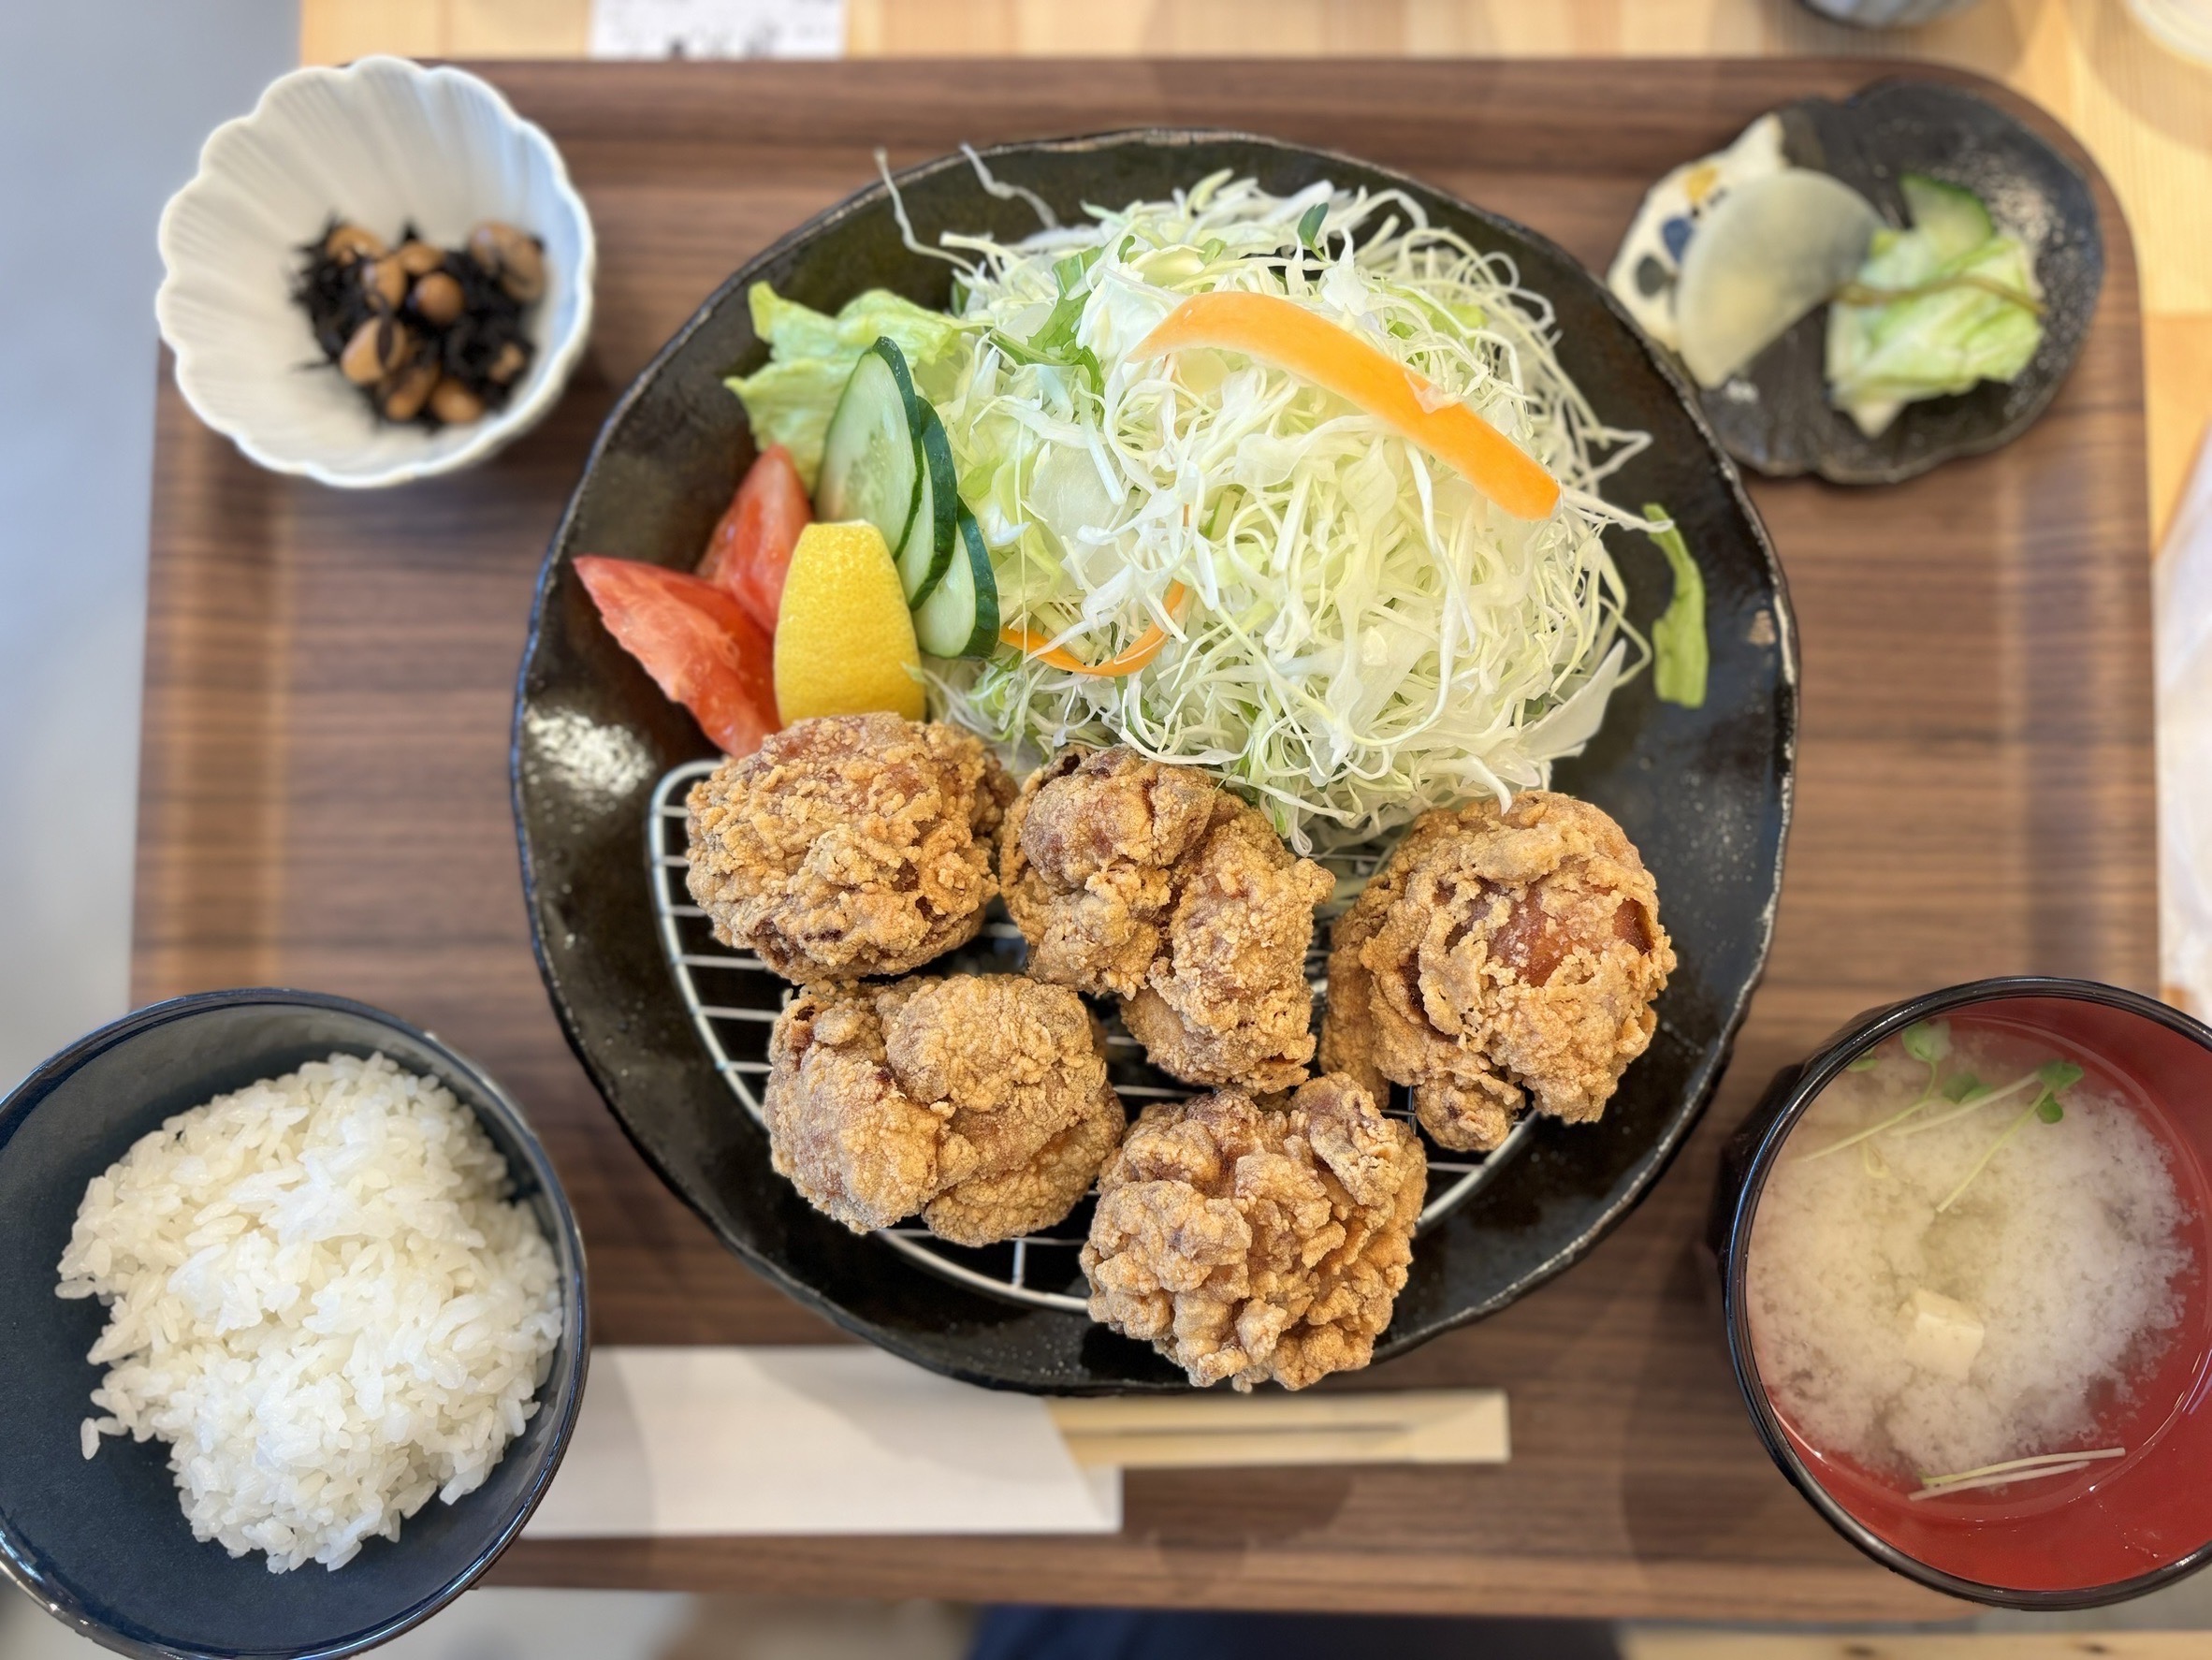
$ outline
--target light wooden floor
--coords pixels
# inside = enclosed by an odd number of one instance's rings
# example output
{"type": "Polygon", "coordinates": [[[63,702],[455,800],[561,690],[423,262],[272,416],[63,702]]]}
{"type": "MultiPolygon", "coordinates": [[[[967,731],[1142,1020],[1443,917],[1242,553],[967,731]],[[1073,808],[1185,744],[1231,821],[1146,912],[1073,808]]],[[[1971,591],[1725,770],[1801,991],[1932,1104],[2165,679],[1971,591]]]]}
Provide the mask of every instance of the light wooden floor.
{"type": "MultiPolygon", "coordinates": [[[[1986,0],[1965,14],[1924,29],[1878,36],[1824,22],[1792,0],[849,0],[849,51],[854,55],[1690,55],[1844,52],[1927,59],[1972,68],[2004,81],[2065,120],[2111,176],[2142,255],[2153,521],[2161,527],[2212,408],[2212,71],[2172,57],[2141,33],[2118,0],[1986,0]]],[[[581,54],[588,40],[589,0],[302,0],[302,51],[308,62],[341,62],[376,50],[427,57],[560,56],[581,54]]]]}

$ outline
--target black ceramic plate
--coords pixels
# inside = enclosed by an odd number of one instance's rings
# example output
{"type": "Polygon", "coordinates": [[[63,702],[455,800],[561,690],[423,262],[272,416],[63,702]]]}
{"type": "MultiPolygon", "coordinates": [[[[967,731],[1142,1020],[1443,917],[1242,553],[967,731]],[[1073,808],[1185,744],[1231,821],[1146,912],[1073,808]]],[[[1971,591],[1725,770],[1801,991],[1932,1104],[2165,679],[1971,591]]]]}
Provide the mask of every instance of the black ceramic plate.
{"type": "Polygon", "coordinates": [[[1999,226],[2026,243],[2047,306],[2043,341],[2024,373],[2009,385],[1985,381],[1963,394],[1909,404],[1882,434],[1870,439],[1827,400],[1824,367],[1827,307],[1817,308],[1724,385],[1703,394],[1705,412],[1732,455],[1761,473],[1783,477],[1808,472],[1845,484],[1898,483],[1957,457],[1985,452],[2016,439],[2044,412],[2073,366],[2096,307],[2104,268],[2096,206],[2087,182],[2050,145],[2014,117],[1977,97],[1938,82],[1898,80],[1875,84],[1842,104],[1808,98],[1782,109],[1786,152],[1796,165],[1827,171],[1861,192],[1895,225],[1908,223],[1897,180],[1906,172],[1920,172],[1972,190],[1988,204],[1999,226]]]}
{"type": "MultiPolygon", "coordinates": [[[[735,273],[640,376],[608,420],[547,553],[518,688],[513,769],[523,872],[540,963],[563,1029],[618,1118],[654,1167],[732,1248],[802,1301],[888,1349],[943,1373],[995,1386],[1075,1393],[1182,1387],[1179,1371],[1076,1313],[1025,1305],[957,1284],[812,1212],[770,1168],[764,1134],[719,1078],[677,992],[655,928],[645,837],[647,802],[663,772],[713,750],[604,633],[570,565],[589,551],[690,567],[753,450],[741,408],[721,379],[764,361],[744,299],[753,281],[829,311],[875,284],[933,306],[949,302],[949,267],[904,248],[885,191],[877,186],[809,222],[735,273]]],[[[1084,202],[1157,197],[1226,167],[1288,194],[1313,181],[1406,190],[1480,249],[1510,252],[1524,280],[1558,308],[1563,361],[1608,424],[1649,430],[1654,442],[1616,477],[1615,501],[1667,503],[1697,553],[1707,586],[1712,660],[1710,698],[1695,712],[1654,702],[1648,675],[1616,695],[1603,734],[1556,780],[1618,817],[1654,870],[1681,965],[1659,1005],[1660,1031],[1597,1126],[1540,1123],[1493,1181],[1419,1240],[1411,1276],[1378,1353],[1386,1357],[1507,1303],[1583,1255],[1651,1187],[1710,1098],[1767,953],[1788,816],[1796,712],[1795,641],[1782,576],[1761,525],[1679,375],[1656,356],[1599,284],[1550,241],[1413,181],[1358,161],[1245,135],[1148,131],[1011,146],[984,153],[998,178],[1035,190],[1070,220],[1084,202]]],[[[1036,226],[1027,208],[986,194],[964,158],[949,157],[899,177],[907,207],[924,241],[950,228],[1018,238],[1036,226]]],[[[1669,592],[1662,558],[1633,533],[1616,546],[1635,621],[1648,626],[1669,592]]]]}

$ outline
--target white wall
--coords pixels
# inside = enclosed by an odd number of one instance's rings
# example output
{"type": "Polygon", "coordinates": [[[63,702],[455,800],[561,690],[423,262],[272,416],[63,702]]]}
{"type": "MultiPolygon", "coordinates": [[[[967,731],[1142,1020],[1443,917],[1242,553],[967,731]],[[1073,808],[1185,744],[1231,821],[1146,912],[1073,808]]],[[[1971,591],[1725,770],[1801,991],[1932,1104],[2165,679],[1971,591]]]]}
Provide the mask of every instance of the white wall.
{"type": "Polygon", "coordinates": [[[0,7],[0,1090],[69,1039],[125,1009],[155,343],[156,220],[164,199],[192,175],[200,140],[219,121],[250,109],[262,85],[298,61],[296,0],[6,0],[0,7]]]}

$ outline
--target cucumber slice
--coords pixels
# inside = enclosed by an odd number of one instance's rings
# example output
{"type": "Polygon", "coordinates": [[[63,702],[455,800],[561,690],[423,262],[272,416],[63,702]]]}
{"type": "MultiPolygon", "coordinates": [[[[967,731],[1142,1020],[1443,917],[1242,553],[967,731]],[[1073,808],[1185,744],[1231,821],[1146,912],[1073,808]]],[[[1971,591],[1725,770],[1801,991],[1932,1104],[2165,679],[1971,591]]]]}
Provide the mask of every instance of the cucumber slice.
{"type": "Polygon", "coordinates": [[[949,441],[934,407],[917,397],[920,415],[914,431],[918,458],[916,506],[903,542],[892,544],[909,604],[919,608],[928,598],[955,562],[955,514],[961,509],[949,441]]]}
{"type": "Polygon", "coordinates": [[[923,652],[939,657],[988,657],[999,643],[999,607],[995,575],[980,528],[963,504],[956,513],[960,556],[952,560],[942,579],[914,614],[917,639],[923,652]]]}
{"type": "Polygon", "coordinates": [[[1935,264],[1943,264],[1982,246],[1997,233],[1986,205],[1974,192],[1922,175],[1908,173],[1899,178],[1899,187],[1912,220],[1912,228],[1928,238],[1936,256],[1935,264]]]}
{"type": "Polygon", "coordinates": [[[919,505],[924,466],[918,412],[928,408],[915,393],[904,357],[891,339],[880,336],[859,358],[847,382],[826,430],[814,502],[817,518],[826,521],[866,520],[881,531],[888,548],[898,549],[910,532],[919,505]]]}

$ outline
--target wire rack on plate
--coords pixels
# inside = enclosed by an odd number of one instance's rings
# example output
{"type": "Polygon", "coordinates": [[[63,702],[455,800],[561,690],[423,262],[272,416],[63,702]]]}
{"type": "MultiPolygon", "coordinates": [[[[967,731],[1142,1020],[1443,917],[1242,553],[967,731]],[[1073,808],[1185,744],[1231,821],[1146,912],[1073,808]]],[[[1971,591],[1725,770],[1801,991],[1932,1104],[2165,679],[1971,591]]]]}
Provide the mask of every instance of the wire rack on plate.
{"type": "MultiPolygon", "coordinates": [[[[703,759],[673,768],[658,782],[648,811],[648,872],[662,945],[680,996],[717,1070],[744,1109],[761,1119],[769,1030],[793,988],[765,968],[755,955],[721,945],[686,889],[686,794],[720,763],[703,759]]],[[[917,1223],[879,1230],[876,1237],[929,1270],[965,1286],[1026,1304],[1085,1313],[1088,1303],[1076,1253],[1087,1233],[1093,1199],[1087,1197],[1060,1225],[982,1249],[950,1245],[917,1223]]],[[[1425,1136],[1430,1186],[1417,1229],[1423,1233],[1481,1189],[1522,1141],[1530,1122],[1524,1117],[1499,1148],[1486,1156],[1446,1153],[1425,1136]]],[[[1197,1092],[1150,1067],[1139,1043],[1108,1015],[1109,1074],[1117,1095],[1136,1109],[1153,1100],[1186,1099],[1197,1092]]],[[[978,939],[930,967],[929,971],[1019,971],[1026,954],[1021,937],[996,902],[978,939]]],[[[1306,972],[1316,993],[1325,993],[1326,923],[1355,895],[1380,859],[1367,852],[1321,856],[1338,880],[1339,897],[1325,908],[1306,972]]],[[[1403,1090],[1395,1090],[1386,1112],[1412,1123],[1403,1090]]]]}

